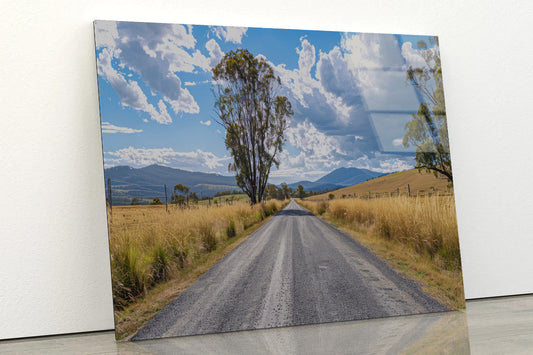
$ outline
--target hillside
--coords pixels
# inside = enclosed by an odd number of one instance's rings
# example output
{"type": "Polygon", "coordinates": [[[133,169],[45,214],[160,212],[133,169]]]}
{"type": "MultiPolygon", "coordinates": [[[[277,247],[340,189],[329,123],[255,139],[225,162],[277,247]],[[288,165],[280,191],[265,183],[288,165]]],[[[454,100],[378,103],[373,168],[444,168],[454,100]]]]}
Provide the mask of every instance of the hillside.
{"type": "Polygon", "coordinates": [[[330,183],[343,186],[351,186],[383,175],[384,174],[365,169],[353,168],[339,168],[317,180],[316,183],[330,183]]]}
{"type": "Polygon", "coordinates": [[[199,197],[206,196],[212,196],[219,191],[240,190],[236,185],[234,177],[208,173],[194,172],[157,165],[151,165],[143,168],[134,168],[127,166],[119,166],[105,169],[104,173],[107,185],[107,179],[111,179],[111,183],[114,205],[129,204],[132,198],[136,197],[144,202],[148,202],[157,196],[164,202],[164,185],[167,184],[167,193],[169,200],[175,184],[182,184],[190,188],[190,192],[195,192],[199,197]]]}
{"type": "MultiPolygon", "coordinates": [[[[436,178],[433,173],[427,173],[423,171],[420,174],[416,168],[408,171],[399,172],[386,175],[367,181],[334,191],[335,198],[340,198],[344,195],[345,197],[350,196],[370,194],[395,192],[399,189],[401,194],[407,194],[408,184],[410,185],[410,189],[412,194],[438,191],[443,192],[452,190],[447,187],[448,183],[447,179],[440,177],[436,178]]],[[[310,200],[319,200],[328,199],[329,193],[306,198],[310,200]]]]}

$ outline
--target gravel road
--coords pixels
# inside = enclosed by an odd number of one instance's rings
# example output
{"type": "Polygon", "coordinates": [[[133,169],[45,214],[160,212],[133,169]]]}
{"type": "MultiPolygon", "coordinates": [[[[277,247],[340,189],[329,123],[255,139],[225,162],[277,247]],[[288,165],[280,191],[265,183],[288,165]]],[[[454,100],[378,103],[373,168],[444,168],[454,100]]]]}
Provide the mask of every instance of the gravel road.
{"type": "Polygon", "coordinates": [[[291,201],[289,205],[222,259],[154,317],[131,340],[136,340],[286,326],[373,318],[444,311],[448,309],[423,292],[416,283],[398,274],[351,237],[291,201]]]}

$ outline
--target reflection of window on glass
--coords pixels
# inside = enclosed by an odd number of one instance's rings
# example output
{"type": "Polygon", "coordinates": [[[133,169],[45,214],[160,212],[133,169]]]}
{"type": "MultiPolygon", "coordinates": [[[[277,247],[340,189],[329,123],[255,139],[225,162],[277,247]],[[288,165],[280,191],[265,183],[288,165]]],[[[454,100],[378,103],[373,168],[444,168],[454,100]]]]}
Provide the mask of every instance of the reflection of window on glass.
{"type": "Polygon", "coordinates": [[[410,145],[416,146],[416,167],[421,170],[433,171],[436,176],[440,174],[445,176],[452,185],[453,179],[448,134],[443,85],[440,54],[437,37],[430,38],[431,44],[437,44],[433,49],[427,49],[427,44],[423,41],[418,41],[418,46],[422,51],[422,55],[426,63],[424,67],[417,68],[409,67],[407,71],[407,79],[419,92],[425,100],[419,106],[417,114],[413,114],[411,119],[406,125],[406,132],[403,138],[403,144],[406,148],[410,145]]]}

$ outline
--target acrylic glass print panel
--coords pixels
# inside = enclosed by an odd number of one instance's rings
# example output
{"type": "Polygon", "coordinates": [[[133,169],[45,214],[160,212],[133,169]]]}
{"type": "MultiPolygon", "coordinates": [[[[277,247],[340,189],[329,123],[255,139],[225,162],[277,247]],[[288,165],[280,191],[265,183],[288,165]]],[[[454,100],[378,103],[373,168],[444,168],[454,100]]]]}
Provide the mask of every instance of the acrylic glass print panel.
{"type": "Polygon", "coordinates": [[[397,35],[102,21],[95,21],[95,34],[115,317],[117,338],[135,340],[439,312],[464,308],[464,298],[440,55],[436,36],[397,35]]]}

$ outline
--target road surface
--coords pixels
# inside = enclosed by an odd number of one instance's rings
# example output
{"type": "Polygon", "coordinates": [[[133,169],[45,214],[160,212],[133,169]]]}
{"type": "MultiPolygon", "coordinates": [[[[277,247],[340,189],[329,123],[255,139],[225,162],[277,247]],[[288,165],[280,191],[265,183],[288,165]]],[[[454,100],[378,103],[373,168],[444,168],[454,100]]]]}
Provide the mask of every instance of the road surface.
{"type": "Polygon", "coordinates": [[[286,326],[373,318],[444,311],[448,309],[423,292],[416,283],[399,275],[351,237],[291,201],[289,205],[227,255],[155,316],[131,340],[136,340],[286,326]]]}

